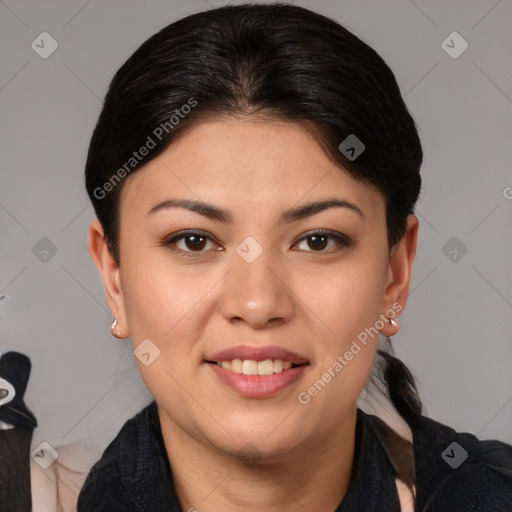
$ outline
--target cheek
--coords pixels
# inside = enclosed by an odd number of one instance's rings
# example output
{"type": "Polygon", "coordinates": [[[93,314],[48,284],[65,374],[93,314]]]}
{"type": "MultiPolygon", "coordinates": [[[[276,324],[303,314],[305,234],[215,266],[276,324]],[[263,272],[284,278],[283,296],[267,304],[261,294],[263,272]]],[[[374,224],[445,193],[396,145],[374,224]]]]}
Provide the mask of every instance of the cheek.
{"type": "Polygon", "coordinates": [[[311,318],[317,318],[316,322],[324,332],[325,338],[330,340],[326,347],[326,352],[332,354],[332,349],[341,350],[367,328],[374,326],[380,315],[384,288],[385,270],[383,264],[375,258],[354,257],[343,264],[330,269],[326,272],[315,272],[305,273],[297,282],[301,286],[300,296],[309,311],[315,313],[311,318]]]}
{"type": "Polygon", "coordinates": [[[145,264],[139,259],[137,265],[125,264],[125,309],[136,362],[141,376],[148,390],[158,403],[165,404],[166,409],[173,411],[179,410],[183,416],[189,415],[189,409],[195,406],[189,403],[190,397],[183,389],[192,389],[191,369],[197,367],[200,362],[199,352],[194,351],[194,345],[204,327],[205,307],[205,297],[213,281],[208,273],[198,274],[194,277],[188,276],[172,268],[166,268],[149,261],[145,264]],[[138,358],[137,354],[141,352],[150,356],[138,358]]]}
{"type": "Polygon", "coordinates": [[[309,277],[304,282],[308,287],[303,289],[302,293],[308,306],[310,320],[318,326],[315,335],[317,362],[305,384],[298,402],[322,413],[326,421],[330,418],[334,425],[339,419],[339,415],[351,407],[365,384],[374,361],[382,322],[380,315],[385,274],[384,270],[385,266],[374,258],[358,258],[356,262],[347,262],[346,266],[338,267],[336,272],[330,272],[328,279],[318,279],[319,275],[309,277]],[[313,288],[311,285],[316,278],[317,284],[322,282],[324,286],[313,288]],[[306,289],[315,290],[307,296],[306,289]]]}
{"type": "Polygon", "coordinates": [[[211,280],[206,273],[189,276],[176,269],[140,265],[127,270],[133,277],[128,276],[129,282],[125,289],[125,308],[131,337],[134,342],[147,338],[153,338],[163,351],[172,339],[174,349],[181,338],[187,337],[185,333],[193,324],[197,314],[201,307],[201,302],[205,297],[211,285],[211,280]]]}

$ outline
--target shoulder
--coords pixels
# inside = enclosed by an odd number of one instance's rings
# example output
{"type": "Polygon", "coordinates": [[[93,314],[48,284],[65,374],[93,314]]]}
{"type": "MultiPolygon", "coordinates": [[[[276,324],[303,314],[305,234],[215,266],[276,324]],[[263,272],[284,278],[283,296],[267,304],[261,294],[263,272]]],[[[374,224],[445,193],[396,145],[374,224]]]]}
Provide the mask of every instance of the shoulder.
{"type": "Polygon", "coordinates": [[[104,511],[115,512],[119,511],[126,512],[132,510],[132,506],[127,502],[123,482],[123,460],[136,455],[138,448],[140,430],[143,429],[150,409],[154,403],[152,403],[128,420],[124,424],[117,435],[104,451],[100,459],[91,468],[80,491],[77,506],[77,512],[97,512],[104,511]]]}
{"type": "Polygon", "coordinates": [[[510,512],[512,505],[512,446],[499,440],[481,440],[471,433],[456,431],[452,428],[430,418],[421,415],[413,431],[415,467],[417,484],[417,501],[427,507],[425,510],[486,510],[498,512],[503,511],[510,512]]]}
{"type": "Polygon", "coordinates": [[[79,492],[90,469],[96,457],[92,453],[89,446],[81,443],[74,443],[69,445],[53,446],[59,457],[47,467],[38,465],[34,458],[30,458],[30,471],[31,489],[33,509],[39,512],[76,511],[76,505],[79,492]]]}

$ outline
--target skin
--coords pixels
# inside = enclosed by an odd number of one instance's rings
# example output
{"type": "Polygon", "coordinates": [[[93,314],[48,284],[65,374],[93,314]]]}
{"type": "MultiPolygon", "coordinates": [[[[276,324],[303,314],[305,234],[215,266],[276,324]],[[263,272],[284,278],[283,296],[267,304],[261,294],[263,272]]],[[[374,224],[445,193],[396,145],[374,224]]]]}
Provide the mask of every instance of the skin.
{"type": "MultiPolygon", "coordinates": [[[[389,254],[387,241],[384,198],[375,188],[356,181],[331,161],[308,131],[299,124],[237,118],[203,122],[184,132],[168,149],[127,179],[122,191],[120,214],[120,268],[116,267],[106,245],[101,224],[96,219],[89,227],[89,252],[103,280],[108,306],[118,321],[119,337],[130,337],[134,349],[147,338],[159,348],[160,354],[148,367],[135,358],[145,384],[157,402],[164,441],[173,472],[176,491],[183,510],[214,511],[334,511],[345,494],[350,481],[354,450],[357,398],[365,383],[376,353],[378,337],[369,338],[368,343],[306,406],[297,401],[298,394],[308,389],[350,346],[353,340],[395,305],[405,306],[416,247],[418,218],[409,215],[405,236],[389,254]],[[278,345],[304,355],[310,362],[301,379],[271,398],[255,399],[245,397],[223,384],[203,359],[222,349],[241,344],[257,346],[278,345]],[[148,216],[148,211],[158,203],[169,198],[201,200],[229,211],[234,219],[229,225],[181,208],[162,209],[148,216]],[[332,196],[356,205],[363,215],[348,208],[330,208],[290,224],[278,223],[282,211],[332,196]],[[166,248],[161,241],[184,229],[198,229],[214,237],[194,252],[194,244],[187,237],[166,248]],[[330,238],[318,250],[309,238],[318,228],[341,233],[353,239],[347,247],[330,238]],[[254,238],[264,251],[256,260],[248,264],[235,250],[248,235],[254,238]]],[[[395,335],[399,328],[386,321],[380,332],[388,336],[395,335]]]]}

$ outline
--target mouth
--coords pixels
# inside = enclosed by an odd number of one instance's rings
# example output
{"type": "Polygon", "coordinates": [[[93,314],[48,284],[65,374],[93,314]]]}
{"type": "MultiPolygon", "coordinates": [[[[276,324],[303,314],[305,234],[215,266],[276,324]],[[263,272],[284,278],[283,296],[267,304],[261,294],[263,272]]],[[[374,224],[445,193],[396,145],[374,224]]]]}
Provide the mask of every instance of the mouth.
{"type": "Polygon", "coordinates": [[[301,355],[278,346],[256,347],[248,345],[241,345],[222,350],[206,358],[203,362],[212,370],[212,374],[222,383],[244,397],[254,399],[262,399],[274,397],[282,391],[298,382],[304,375],[307,367],[311,364],[309,360],[301,355]]]}

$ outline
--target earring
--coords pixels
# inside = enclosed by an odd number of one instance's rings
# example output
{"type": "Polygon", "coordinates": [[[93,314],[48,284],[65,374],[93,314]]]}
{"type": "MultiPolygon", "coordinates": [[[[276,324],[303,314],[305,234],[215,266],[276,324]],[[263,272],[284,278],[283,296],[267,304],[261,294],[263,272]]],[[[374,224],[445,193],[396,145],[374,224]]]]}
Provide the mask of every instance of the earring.
{"type": "Polygon", "coordinates": [[[395,318],[390,318],[388,317],[391,324],[394,328],[398,327],[398,322],[393,319],[395,318]]]}
{"type": "Polygon", "coordinates": [[[120,338],[119,331],[117,327],[118,322],[117,318],[115,318],[110,327],[111,332],[112,336],[113,336],[119,339],[120,338]]]}

